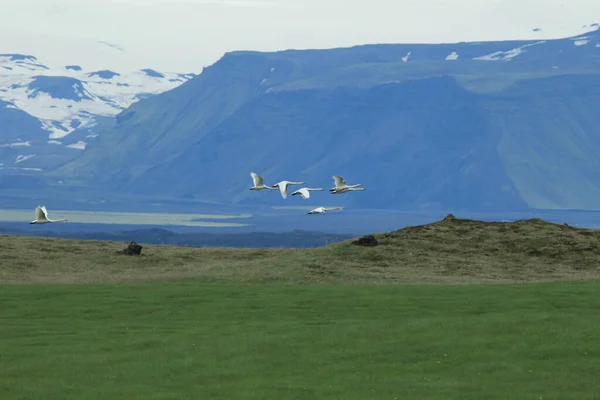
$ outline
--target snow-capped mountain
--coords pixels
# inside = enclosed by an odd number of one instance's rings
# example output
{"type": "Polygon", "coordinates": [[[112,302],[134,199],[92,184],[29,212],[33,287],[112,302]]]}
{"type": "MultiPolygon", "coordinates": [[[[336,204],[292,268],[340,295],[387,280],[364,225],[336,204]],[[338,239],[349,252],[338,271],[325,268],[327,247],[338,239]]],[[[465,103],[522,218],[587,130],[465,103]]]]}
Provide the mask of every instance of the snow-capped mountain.
{"type": "Polygon", "coordinates": [[[49,132],[49,139],[59,139],[79,128],[92,127],[95,123],[95,117],[116,115],[134,102],[144,97],[171,89],[188,80],[192,74],[161,73],[151,69],[122,73],[109,70],[85,71],[78,65],[66,65],[60,70],[50,69],[34,56],[18,54],[0,54],[0,99],[40,120],[44,129],[49,132]]]}
{"type": "MultiPolygon", "coordinates": [[[[383,44],[321,50],[290,50],[278,52],[237,51],[228,53],[198,76],[175,89],[132,105],[78,158],[47,174],[30,174],[62,182],[56,186],[61,193],[76,189],[89,196],[92,190],[98,195],[159,196],[224,203],[277,205],[281,200],[274,196],[254,196],[248,189],[248,170],[260,172],[274,181],[285,175],[317,185],[328,185],[333,174],[351,177],[356,182],[368,182],[373,189],[344,200],[347,207],[402,209],[524,210],[529,208],[552,209],[597,209],[600,192],[600,115],[597,111],[600,97],[600,32],[594,24],[588,32],[572,37],[548,40],[448,43],[444,44],[383,44]],[[216,174],[201,174],[200,171],[220,171],[216,174]]],[[[335,196],[318,199],[325,206],[340,204],[335,196]]]]}
{"type": "Polygon", "coordinates": [[[0,168],[25,168],[44,169],[48,166],[59,164],[78,155],[72,151],[85,149],[88,141],[96,138],[95,128],[111,121],[113,117],[140,99],[169,90],[189,80],[194,74],[164,73],[148,68],[135,71],[121,72],[107,69],[88,71],[75,64],[49,67],[32,54],[0,54],[0,168]]]}

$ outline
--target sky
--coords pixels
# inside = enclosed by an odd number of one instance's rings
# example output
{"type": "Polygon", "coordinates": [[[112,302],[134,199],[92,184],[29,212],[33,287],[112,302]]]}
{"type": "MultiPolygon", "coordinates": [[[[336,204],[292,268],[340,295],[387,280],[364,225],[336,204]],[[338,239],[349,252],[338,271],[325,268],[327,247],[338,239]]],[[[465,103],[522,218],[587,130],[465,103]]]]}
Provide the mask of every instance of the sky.
{"type": "Polygon", "coordinates": [[[228,50],[270,50],[343,47],[371,43],[430,43],[491,40],[544,39],[577,35],[587,30],[581,26],[600,22],[600,1],[596,0],[0,0],[1,17],[0,32],[0,53],[29,53],[47,64],[78,64],[86,69],[107,68],[122,71],[149,67],[164,72],[198,72],[215,62],[228,50]],[[540,32],[533,32],[532,28],[541,28],[540,32]],[[117,45],[112,48],[101,42],[117,45]]]}

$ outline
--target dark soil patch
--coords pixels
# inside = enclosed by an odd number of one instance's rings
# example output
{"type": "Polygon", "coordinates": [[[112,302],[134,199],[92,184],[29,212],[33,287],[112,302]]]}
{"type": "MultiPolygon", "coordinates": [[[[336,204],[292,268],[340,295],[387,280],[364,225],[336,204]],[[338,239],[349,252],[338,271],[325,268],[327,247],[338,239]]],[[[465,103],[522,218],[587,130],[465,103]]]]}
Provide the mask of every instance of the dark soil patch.
{"type": "Polygon", "coordinates": [[[130,255],[141,255],[141,253],[143,246],[140,245],[133,241],[131,242],[130,242],[126,248],[118,252],[119,254],[130,255]]]}

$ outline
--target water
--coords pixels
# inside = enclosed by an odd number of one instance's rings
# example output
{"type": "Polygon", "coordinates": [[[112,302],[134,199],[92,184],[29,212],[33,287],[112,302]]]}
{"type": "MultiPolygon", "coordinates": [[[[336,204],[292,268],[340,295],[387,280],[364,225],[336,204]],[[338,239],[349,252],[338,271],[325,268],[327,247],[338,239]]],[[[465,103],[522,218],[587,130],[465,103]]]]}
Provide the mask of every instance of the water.
{"type": "Polygon", "coordinates": [[[458,218],[468,218],[489,221],[513,221],[519,219],[539,218],[556,223],[567,223],[573,226],[592,228],[600,228],[600,212],[562,210],[558,211],[534,210],[527,212],[501,213],[484,213],[453,211],[414,211],[353,209],[349,208],[320,215],[307,215],[305,207],[274,207],[238,209],[238,213],[203,213],[169,213],[63,210],[49,210],[50,218],[56,219],[67,218],[70,222],[46,225],[27,225],[34,217],[34,210],[9,209],[0,209],[0,221],[10,225],[11,229],[38,229],[58,231],[110,231],[158,227],[179,232],[226,232],[235,233],[262,232],[287,232],[297,230],[316,231],[334,234],[348,234],[355,235],[391,231],[411,225],[421,225],[440,220],[448,213],[452,213],[458,218]]]}
{"type": "MultiPolygon", "coordinates": [[[[193,227],[242,227],[249,226],[249,223],[235,222],[210,221],[213,220],[250,219],[252,214],[225,215],[219,214],[184,214],[162,213],[145,213],[90,211],[48,210],[49,218],[54,219],[66,218],[70,222],[74,223],[93,224],[145,225],[164,226],[173,225],[193,227]]],[[[31,221],[35,218],[33,210],[0,210],[0,221],[9,222],[27,222],[31,221]]]]}

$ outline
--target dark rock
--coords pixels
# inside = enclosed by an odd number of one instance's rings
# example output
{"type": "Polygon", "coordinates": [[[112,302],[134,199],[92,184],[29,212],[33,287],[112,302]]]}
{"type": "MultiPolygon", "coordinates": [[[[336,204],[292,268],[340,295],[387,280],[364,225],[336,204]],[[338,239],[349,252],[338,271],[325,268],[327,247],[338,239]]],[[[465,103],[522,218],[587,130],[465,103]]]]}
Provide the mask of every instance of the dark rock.
{"type": "Polygon", "coordinates": [[[453,214],[449,214],[445,217],[444,217],[443,221],[448,221],[446,222],[456,220],[456,218],[453,214]]]}
{"type": "Polygon", "coordinates": [[[360,246],[370,247],[379,245],[379,243],[376,238],[372,235],[366,235],[352,242],[352,244],[354,244],[360,246]]]}
{"type": "Polygon", "coordinates": [[[128,244],[128,245],[124,250],[118,251],[119,254],[132,255],[141,255],[141,252],[143,247],[135,242],[133,241],[128,244]]]}

